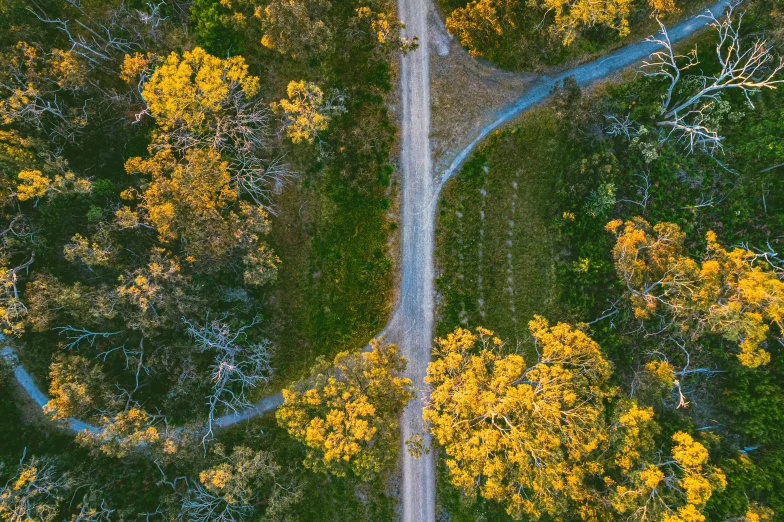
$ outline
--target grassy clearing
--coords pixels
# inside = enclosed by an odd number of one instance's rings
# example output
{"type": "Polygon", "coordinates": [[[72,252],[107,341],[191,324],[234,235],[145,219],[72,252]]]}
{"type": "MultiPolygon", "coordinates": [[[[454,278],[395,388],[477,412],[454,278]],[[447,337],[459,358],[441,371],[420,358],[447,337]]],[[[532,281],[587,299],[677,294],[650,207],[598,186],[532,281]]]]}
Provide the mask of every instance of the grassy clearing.
{"type": "Polygon", "coordinates": [[[393,261],[390,256],[388,238],[394,226],[387,217],[394,191],[390,189],[392,169],[388,162],[393,129],[379,100],[373,96],[359,101],[349,113],[374,119],[370,131],[377,141],[372,148],[355,135],[354,123],[348,119],[337,124],[332,139],[337,152],[330,167],[304,176],[298,183],[287,188],[278,200],[279,210],[273,224],[272,243],[283,263],[268,309],[272,311],[271,323],[277,348],[275,367],[278,372],[277,386],[283,386],[306,375],[319,355],[332,359],[339,351],[360,349],[385,325],[392,306],[393,261]]]}
{"type": "Polygon", "coordinates": [[[553,194],[557,189],[560,168],[574,161],[580,150],[559,140],[558,123],[549,111],[541,109],[528,114],[518,127],[494,134],[445,188],[440,203],[437,238],[437,288],[440,294],[437,334],[443,334],[460,325],[472,328],[479,325],[492,329],[510,343],[527,338],[527,323],[535,313],[554,319],[560,317],[555,281],[558,255],[551,226],[555,211],[553,194]]]}
{"type": "MultiPolygon", "coordinates": [[[[584,146],[579,140],[570,140],[557,113],[549,108],[540,108],[526,114],[516,127],[496,132],[486,141],[444,189],[440,203],[436,236],[437,287],[440,297],[437,322],[437,335],[443,335],[459,326],[473,328],[480,325],[493,330],[513,348],[519,343],[530,349],[527,323],[536,313],[554,321],[565,319],[569,312],[559,303],[558,266],[561,255],[553,223],[558,211],[557,193],[562,170],[569,167],[582,155],[584,146]]],[[[501,507],[480,497],[466,499],[450,484],[444,464],[439,460],[438,491],[438,509],[457,522],[479,520],[511,520],[501,507]]]]}

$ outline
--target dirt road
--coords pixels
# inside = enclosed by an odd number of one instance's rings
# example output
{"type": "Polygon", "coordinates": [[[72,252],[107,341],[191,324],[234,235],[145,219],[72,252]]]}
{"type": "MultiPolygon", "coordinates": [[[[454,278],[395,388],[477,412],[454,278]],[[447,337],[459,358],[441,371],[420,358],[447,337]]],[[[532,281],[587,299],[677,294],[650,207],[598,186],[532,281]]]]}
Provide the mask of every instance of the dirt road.
{"type": "Polygon", "coordinates": [[[433,191],[433,180],[429,137],[430,133],[430,88],[428,31],[427,20],[430,0],[398,0],[398,15],[406,25],[405,36],[418,37],[419,47],[401,58],[401,100],[402,104],[401,139],[402,192],[401,209],[401,277],[398,303],[393,321],[399,328],[391,335],[398,344],[401,354],[408,360],[407,375],[419,389],[418,397],[407,405],[401,420],[401,466],[402,474],[401,497],[401,513],[403,522],[435,522],[435,478],[433,453],[416,459],[406,450],[405,441],[415,433],[427,437],[422,427],[422,400],[425,393],[423,382],[430,359],[434,317],[433,266],[434,219],[428,204],[433,191]]]}

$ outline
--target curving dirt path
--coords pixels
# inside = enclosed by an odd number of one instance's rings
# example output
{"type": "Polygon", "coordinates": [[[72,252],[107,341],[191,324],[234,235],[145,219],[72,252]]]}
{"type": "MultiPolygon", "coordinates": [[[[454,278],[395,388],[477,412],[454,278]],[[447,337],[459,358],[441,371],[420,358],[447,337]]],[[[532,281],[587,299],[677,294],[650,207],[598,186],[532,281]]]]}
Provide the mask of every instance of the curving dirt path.
{"type": "MultiPolygon", "coordinates": [[[[431,354],[434,313],[434,234],[436,202],[441,189],[483,138],[524,111],[547,98],[552,88],[565,78],[573,75],[579,85],[584,86],[608,77],[644,58],[656,49],[656,45],[644,41],[629,45],[601,58],[556,75],[541,77],[515,102],[498,112],[494,121],[480,130],[466,147],[455,155],[449,166],[434,179],[432,172],[430,141],[430,93],[428,15],[431,5],[430,0],[398,0],[398,16],[406,24],[405,35],[419,37],[419,48],[401,58],[401,98],[402,104],[400,161],[402,166],[401,239],[401,275],[399,300],[385,332],[388,340],[397,343],[401,352],[408,360],[407,375],[420,390],[417,398],[409,403],[401,420],[401,517],[403,522],[435,522],[435,473],[433,452],[416,459],[406,450],[405,441],[415,434],[422,435],[429,448],[429,436],[424,429],[422,418],[423,402],[427,394],[424,379],[431,354]]],[[[276,394],[265,398],[247,410],[218,418],[215,422],[220,427],[226,427],[271,411],[282,403],[282,395],[276,394]]],[[[702,16],[694,16],[667,30],[672,41],[683,39],[707,25],[710,21],[702,16]]],[[[20,365],[14,365],[14,374],[21,387],[38,405],[42,406],[49,400],[35,385],[27,372],[20,365]]],[[[69,419],[68,426],[74,432],[99,429],[76,419],[69,419]]],[[[718,17],[732,0],[720,0],[709,9],[718,17]]],[[[0,353],[8,359],[15,359],[9,347],[0,353]]]]}
{"type": "MultiPolygon", "coordinates": [[[[36,386],[31,376],[22,366],[18,364],[18,360],[12,348],[6,347],[0,350],[0,359],[4,359],[9,366],[13,369],[14,376],[18,384],[22,388],[32,401],[42,408],[49,402],[49,398],[36,386]]],[[[94,433],[98,433],[100,428],[74,418],[70,418],[64,423],[71,432],[78,433],[87,430],[94,433]]],[[[0,342],[5,341],[5,336],[0,333],[0,342]]]]}
{"type": "MultiPolygon", "coordinates": [[[[454,175],[458,168],[467,158],[480,141],[496,129],[524,111],[546,99],[553,88],[566,78],[573,76],[581,87],[589,86],[593,83],[607,78],[641,60],[660,48],[657,44],[645,41],[641,41],[626,46],[608,55],[553,76],[543,76],[521,97],[511,105],[498,112],[496,120],[481,129],[472,142],[457,154],[448,167],[438,177],[435,184],[435,198],[449,178],[454,175]]],[[[734,0],[720,0],[701,14],[693,16],[667,29],[671,41],[676,42],[707,26],[712,21],[703,14],[709,11],[718,18],[734,0]]]]}

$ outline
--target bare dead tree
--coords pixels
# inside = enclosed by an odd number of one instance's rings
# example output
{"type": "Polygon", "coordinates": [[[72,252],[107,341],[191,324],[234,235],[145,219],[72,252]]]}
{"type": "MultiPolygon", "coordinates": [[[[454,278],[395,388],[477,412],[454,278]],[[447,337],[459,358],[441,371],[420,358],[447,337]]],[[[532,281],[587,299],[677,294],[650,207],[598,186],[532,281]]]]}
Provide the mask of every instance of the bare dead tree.
{"type": "Polygon", "coordinates": [[[32,252],[29,260],[13,268],[0,269],[0,322],[4,323],[8,332],[17,333],[20,329],[19,324],[27,313],[27,308],[23,301],[20,299],[17,285],[20,279],[20,272],[25,271],[34,261],[36,252],[32,252]]]}
{"type": "Polygon", "coordinates": [[[640,206],[644,215],[647,208],[647,204],[650,197],[650,190],[651,186],[650,179],[650,172],[649,170],[642,174],[636,173],[633,177],[639,178],[642,182],[635,186],[638,197],[639,195],[639,200],[625,199],[619,199],[618,202],[624,202],[634,204],[640,206]]]}
{"type": "Polygon", "coordinates": [[[211,392],[207,397],[208,412],[207,429],[202,439],[202,445],[212,438],[214,419],[219,409],[229,412],[236,412],[252,406],[246,394],[251,389],[268,382],[272,373],[269,341],[265,339],[256,343],[246,342],[247,331],[258,323],[255,319],[252,323],[233,330],[226,321],[228,316],[224,316],[212,320],[207,316],[204,326],[182,319],[187,327],[186,332],[195,342],[198,349],[202,352],[210,352],[214,354],[214,359],[210,368],[212,384],[211,392]]]}
{"type": "Polygon", "coordinates": [[[71,45],[70,50],[85,60],[93,68],[99,68],[109,72],[115,72],[109,64],[120,59],[127,54],[140,50],[144,47],[144,36],[139,30],[138,21],[142,18],[122,5],[109,13],[108,20],[104,22],[98,21],[92,18],[77,4],[72,4],[80,12],[80,17],[73,20],[64,20],[60,18],[50,18],[42,8],[28,10],[42,22],[54,26],[64,34],[71,45]]]}
{"type": "MultiPolygon", "coordinates": [[[[621,312],[620,308],[618,306],[621,300],[620,298],[614,301],[606,300],[609,304],[608,308],[602,311],[599,317],[587,323],[589,325],[595,324],[605,319],[612,318],[621,312]]],[[[611,329],[615,328],[614,322],[611,319],[610,324],[611,329]]]]}
{"type": "Polygon", "coordinates": [[[738,4],[733,4],[720,21],[710,11],[704,16],[712,20],[711,26],[717,30],[718,40],[715,48],[720,68],[714,75],[696,74],[688,75],[699,87],[690,90],[683,80],[683,72],[696,67],[700,62],[696,47],[684,56],[675,52],[665,26],[660,20],[661,33],[651,37],[647,41],[659,44],[663,49],[653,53],[639,71],[646,76],[665,78],[669,83],[660,108],[663,118],[657,125],[668,130],[662,137],[662,141],[674,139],[685,145],[689,152],[700,149],[711,155],[722,149],[722,139],[710,117],[720,99],[722,93],[732,90],[741,91],[750,107],[755,108],[750,95],[763,89],[775,89],[779,83],[784,82],[779,73],[784,69],[784,59],[774,56],[766,41],[757,39],[749,45],[743,39],[740,34],[743,12],[734,17],[734,11],[738,4]]]}
{"type": "Polygon", "coordinates": [[[166,2],[162,1],[156,4],[148,2],[146,4],[149,10],[149,12],[138,10],[136,12],[139,21],[143,24],[149,27],[150,32],[153,39],[157,39],[157,30],[161,23],[168,20],[168,16],[162,16],[161,11],[162,6],[166,5],[166,2]]]}
{"type": "Polygon", "coordinates": [[[50,460],[33,457],[25,463],[26,450],[19,464],[16,475],[10,479],[0,489],[0,509],[5,520],[14,521],[24,521],[33,519],[44,520],[55,516],[58,510],[57,504],[62,500],[63,494],[70,486],[71,482],[68,476],[58,471],[50,460]],[[24,474],[25,480],[19,480],[24,474]]]}
{"type": "Polygon", "coordinates": [[[126,397],[125,409],[127,410],[135,403],[133,396],[139,389],[141,385],[140,381],[140,377],[143,371],[147,375],[149,375],[149,368],[144,363],[144,345],[143,347],[144,337],[140,339],[138,350],[127,350],[123,345],[122,349],[126,360],[125,370],[130,370],[134,372],[134,388],[129,390],[119,385],[119,383],[115,383],[115,387],[120,391],[120,397],[126,397]]]}
{"type": "Polygon", "coordinates": [[[612,114],[605,114],[605,119],[608,124],[605,131],[607,135],[617,137],[624,136],[627,141],[631,141],[632,138],[639,135],[639,125],[635,120],[631,120],[628,114],[621,119],[617,116],[612,114]]]}
{"type": "Polygon", "coordinates": [[[781,276],[784,276],[784,259],[767,241],[765,250],[755,247],[749,248],[747,244],[741,243],[741,247],[746,250],[753,253],[754,257],[749,262],[752,266],[758,262],[767,264],[767,266],[781,276]]]}
{"type": "Polygon", "coordinates": [[[251,505],[240,503],[235,504],[227,502],[221,497],[210,492],[199,483],[195,483],[189,490],[182,504],[182,511],[190,522],[237,522],[242,520],[251,515],[254,510],[251,505]]]}
{"type": "Polygon", "coordinates": [[[112,518],[112,515],[116,510],[108,508],[105,499],[101,499],[100,505],[96,506],[86,501],[83,502],[79,512],[72,518],[72,522],[111,522],[112,518]]]}
{"type": "Polygon", "coordinates": [[[69,106],[64,102],[65,98],[77,96],[83,92],[82,79],[71,81],[53,77],[48,72],[49,65],[53,60],[62,59],[63,53],[59,51],[49,53],[32,45],[20,43],[4,57],[3,66],[0,70],[0,120],[22,124],[44,131],[51,137],[59,136],[67,140],[72,138],[84,126],[88,100],[84,102],[81,108],[69,106]]]}

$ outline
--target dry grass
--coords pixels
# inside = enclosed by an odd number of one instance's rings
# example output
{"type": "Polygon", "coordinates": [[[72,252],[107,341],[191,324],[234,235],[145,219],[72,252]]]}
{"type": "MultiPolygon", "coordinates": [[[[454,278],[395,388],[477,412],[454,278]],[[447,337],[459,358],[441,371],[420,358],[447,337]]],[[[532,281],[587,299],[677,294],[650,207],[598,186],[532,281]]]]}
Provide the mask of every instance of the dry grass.
{"type": "Polygon", "coordinates": [[[500,70],[470,56],[446,31],[434,10],[430,17],[431,58],[430,63],[431,89],[431,146],[434,163],[434,174],[438,174],[456,154],[472,141],[481,128],[494,120],[497,112],[521,96],[538,76],[530,73],[513,73],[500,70]],[[448,54],[441,56],[438,51],[443,53],[448,48],[448,54]]]}

